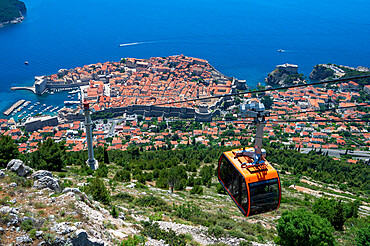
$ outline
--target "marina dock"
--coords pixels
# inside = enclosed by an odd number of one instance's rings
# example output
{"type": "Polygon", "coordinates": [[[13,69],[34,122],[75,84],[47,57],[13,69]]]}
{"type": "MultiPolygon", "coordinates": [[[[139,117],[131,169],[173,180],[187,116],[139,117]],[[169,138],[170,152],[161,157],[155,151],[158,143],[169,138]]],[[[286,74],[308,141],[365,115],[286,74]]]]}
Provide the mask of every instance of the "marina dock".
{"type": "Polygon", "coordinates": [[[13,104],[10,108],[3,112],[4,115],[8,116],[17,108],[22,105],[25,101],[26,100],[21,99],[23,100],[20,100],[13,104]]]}

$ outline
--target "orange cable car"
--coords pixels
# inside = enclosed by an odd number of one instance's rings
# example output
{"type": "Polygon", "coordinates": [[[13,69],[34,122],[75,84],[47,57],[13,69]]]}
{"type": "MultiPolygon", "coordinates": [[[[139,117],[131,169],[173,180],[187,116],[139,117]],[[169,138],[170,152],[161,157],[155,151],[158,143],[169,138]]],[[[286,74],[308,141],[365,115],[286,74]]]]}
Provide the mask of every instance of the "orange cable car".
{"type": "Polygon", "coordinates": [[[237,149],[225,152],[221,156],[218,165],[218,179],[240,210],[246,217],[279,209],[281,198],[281,192],[280,179],[278,173],[271,164],[266,161],[260,164],[253,165],[253,158],[250,157],[250,153],[254,153],[254,148],[250,148],[246,149],[237,149]]]}
{"type": "Polygon", "coordinates": [[[257,127],[255,141],[255,148],[239,149],[235,149],[231,151],[224,152],[219,159],[218,168],[218,177],[219,181],[241,211],[246,217],[263,213],[278,209],[281,201],[281,190],[280,179],[278,173],[270,163],[265,160],[266,155],[266,151],[262,148],[263,130],[265,122],[265,116],[268,116],[268,112],[266,112],[263,104],[258,102],[251,102],[247,104],[240,107],[241,116],[253,118],[257,127]]]}

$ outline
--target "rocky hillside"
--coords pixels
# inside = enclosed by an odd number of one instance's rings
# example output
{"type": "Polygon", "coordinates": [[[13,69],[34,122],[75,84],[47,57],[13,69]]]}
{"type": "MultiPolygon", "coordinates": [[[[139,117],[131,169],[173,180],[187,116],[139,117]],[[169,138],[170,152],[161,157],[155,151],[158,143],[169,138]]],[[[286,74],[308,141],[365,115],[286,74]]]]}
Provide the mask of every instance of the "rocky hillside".
{"type": "Polygon", "coordinates": [[[291,73],[283,69],[277,68],[275,68],[272,72],[268,74],[269,75],[265,78],[265,82],[269,85],[274,86],[284,87],[282,86],[287,86],[295,84],[305,83],[304,76],[303,74],[293,73],[291,73]]]}
{"type": "MultiPolygon", "coordinates": [[[[190,187],[173,193],[166,189],[155,188],[155,181],[140,183],[133,179],[122,183],[116,176],[121,167],[109,163],[106,179],[90,175],[78,175],[73,170],[78,166],[68,166],[64,172],[35,171],[20,160],[12,159],[0,174],[0,223],[1,245],[95,245],[220,245],[273,245],[277,235],[277,225],[282,212],[295,210],[299,208],[309,209],[313,201],[324,194],[322,185],[306,178],[301,181],[291,174],[281,173],[283,187],[283,197],[280,210],[247,218],[242,216],[228,195],[220,194],[217,185],[217,180],[213,177],[212,185],[204,187],[197,195],[190,187]]],[[[354,195],[329,187],[325,195],[330,197],[334,191],[336,197],[350,201],[354,195]]],[[[368,206],[361,206],[361,214],[368,216],[369,210],[368,206]]]]}
{"type": "Polygon", "coordinates": [[[23,18],[22,14],[26,14],[26,8],[24,3],[18,0],[0,0],[0,27],[4,24],[15,23],[20,22],[23,18]]]}
{"type": "MultiPolygon", "coordinates": [[[[87,186],[87,179],[75,176],[61,178],[48,171],[41,170],[36,171],[28,167],[20,160],[12,160],[4,171],[0,172],[0,193],[1,241],[2,245],[52,245],[118,245],[125,241],[141,243],[147,245],[187,245],[208,245],[218,243],[223,243],[227,245],[238,245],[242,242],[246,242],[246,238],[231,237],[216,228],[211,234],[208,227],[185,222],[191,214],[173,216],[169,213],[175,205],[185,203],[190,200],[186,195],[177,192],[172,194],[165,190],[130,182],[123,184],[114,184],[111,188],[114,211],[108,211],[107,206],[81,191],[87,186]],[[161,233],[170,235],[161,237],[161,233]]],[[[227,195],[202,195],[202,204],[211,211],[219,211],[220,217],[228,217],[222,214],[231,209],[233,213],[237,212],[227,195]],[[227,206],[223,205],[227,200],[227,206]]],[[[265,221],[259,227],[271,228],[270,222],[265,221]]],[[[189,210],[200,211],[190,204],[189,210]]],[[[240,216],[235,216],[235,223],[240,221],[240,216]]],[[[256,242],[255,245],[263,245],[256,242]]]]}
{"type": "Polygon", "coordinates": [[[310,79],[313,80],[324,80],[330,77],[333,77],[334,75],[334,70],[333,70],[326,66],[320,65],[315,65],[312,71],[309,76],[310,79]]]}

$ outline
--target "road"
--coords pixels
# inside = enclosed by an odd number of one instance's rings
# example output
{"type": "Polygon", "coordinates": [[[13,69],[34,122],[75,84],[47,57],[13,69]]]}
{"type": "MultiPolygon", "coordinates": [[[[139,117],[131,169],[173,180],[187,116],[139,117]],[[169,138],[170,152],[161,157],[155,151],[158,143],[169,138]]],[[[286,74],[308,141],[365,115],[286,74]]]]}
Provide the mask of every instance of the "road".
{"type": "MultiPolygon", "coordinates": [[[[355,159],[370,160],[370,151],[348,151],[347,155],[348,154],[351,155],[355,159]]],[[[328,150],[328,155],[333,157],[340,158],[341,153],[343,156],[347,150],[331,149],[322,149],[323,152],[327,152],[328,150]]],[[[313,149],[309,148],[302,148],[301,151],[301,153],[307,153],[313,149]]]]}

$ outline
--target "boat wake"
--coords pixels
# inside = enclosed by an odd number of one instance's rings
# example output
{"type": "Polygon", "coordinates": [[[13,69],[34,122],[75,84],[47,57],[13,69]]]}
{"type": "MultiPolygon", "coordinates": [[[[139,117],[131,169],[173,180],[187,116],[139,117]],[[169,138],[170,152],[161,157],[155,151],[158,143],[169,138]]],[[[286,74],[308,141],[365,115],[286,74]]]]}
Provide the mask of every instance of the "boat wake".
{"type": "Polygon", "coordinates": [[[155,41],[147,41],[145,42],[137,42],[125,43],[118,45],[121,47],[130,46],[144,44],[152,43],[155,41]]]}

